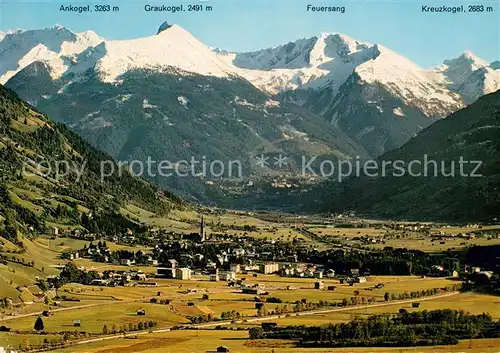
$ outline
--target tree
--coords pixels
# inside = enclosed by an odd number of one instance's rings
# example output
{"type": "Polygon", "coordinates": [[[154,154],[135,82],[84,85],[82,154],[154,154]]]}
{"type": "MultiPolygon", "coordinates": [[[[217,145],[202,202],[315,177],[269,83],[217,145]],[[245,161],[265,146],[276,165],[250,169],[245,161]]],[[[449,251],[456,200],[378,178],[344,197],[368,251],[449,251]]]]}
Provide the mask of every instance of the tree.
{"type": "Polygon", "coordinates": [[[249,338],[252,339],[260,339],[264,338],[264,330],[260,327],[254,327],[249,330],[249,338]]]}
{"type": "Polygon", "coordinates": [[[107,335],[109,332],[108,326],[106,324],[103,326],[103,330],[102,331],[104,335],[107,335]]]}
{"type": "Polygon", "coordinates": [[[44,329],[44,323],[42,318],[41,317],[37,317],[34,327],[35,330],[38,331],[43,331],[44,329]]]}
{"type": "Polygon", "coordinates": [[[47,282],[45,280],[41,280],[37,283],[39,288],[44,292],[48,291],[49,288],[47,282]]]}
{"type": "Polygon", "coordinates": [[[384,295],[384,299],[386,302],[390,300],[391,298],[391,294],[388,292],[387,291],[384,295]]]}

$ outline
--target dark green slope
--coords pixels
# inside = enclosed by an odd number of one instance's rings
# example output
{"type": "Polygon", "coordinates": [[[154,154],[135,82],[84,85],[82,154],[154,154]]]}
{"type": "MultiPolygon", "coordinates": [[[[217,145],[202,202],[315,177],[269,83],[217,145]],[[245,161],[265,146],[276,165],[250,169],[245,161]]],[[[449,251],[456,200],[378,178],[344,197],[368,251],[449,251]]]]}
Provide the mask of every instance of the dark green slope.
{"type": "MultiPolygon", "coordinates": [[[[434,164],[428,164],[427,176],[414,177],[410,176],[394,177],[390,171],[386,177],[352,179],[342,184],[330,184],[324,187],[330,190],[321,202],[327,210],[340,211],[347,209],[353,209],[370,216],[386,218],[443,220],[465,221],[472,220],[485,221],[500,217],[500,90],[481,98],[473,104],[430,126],[400,148],[382,155],[377,161],[391,161],[402,160],[408,163],[413,160],[423,161],[424,155],[438,163],[438,176],[434,177],[434,164]],[[476,164],[464,163],[464,173],[470,176],[460,176],[460,157],[465,161],[481,161],[481,167],[475,172],[483,177],[471,177],[470,175],[476,164]],[[450,173],[451,161],[455,161],[455,177],[445,177],[441,175],[441,163],[444,162],[446,174],[450,173]]],[[[415,163],[412,170],[414,174],[424,173],[423,167],[415,163]]]]}
{"type": "MultiPolygon", "coordinates": [[[[72,226],[87,226],[98,227],[98,223],[108,223],[107,227],[112,228],[111,223],[115,222],[115,231],[120,232],[120,224],[131,226],[116,213],[122,205],[133,204],[157,213],[165,214],[171,209],[180,205],[181,201],[168,193],[143,180],[132,176],[129,172],[116,173],[102,181],[100,177],[101,162],[114,163],[111,158],[104,153],[97,150],[63,125],[53,122],[24,102],[11,91],[0,85],[0,232],[2,236],[13,238],[16,230],[35,233],[44,231],[49,223],[72,226]],[[55,162],[67,162],[70,169],[59,169],[67,175],[56,178],[55,162]],[[84,170],[79,179],[77,170],[84,170]],[[51,173],[46,168],[49,164],[52,168],[51,173]]],[[[113,164],[117,171],[117,165],[113,164]]]]}

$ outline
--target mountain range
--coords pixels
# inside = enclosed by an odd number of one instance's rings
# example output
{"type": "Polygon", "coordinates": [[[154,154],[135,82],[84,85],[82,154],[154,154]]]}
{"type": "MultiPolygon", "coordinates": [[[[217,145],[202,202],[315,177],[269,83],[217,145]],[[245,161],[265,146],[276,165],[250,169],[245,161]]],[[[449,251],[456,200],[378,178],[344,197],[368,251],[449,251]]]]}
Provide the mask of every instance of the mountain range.
{"type": "MultiPolygon", "coordinates": [[[[380,45],[358,41],[342,34],[326,34],[251,53],[235,53],[206,46],[180,26],[164,24],[149,37],[116,41],[105,40],[92,31],[77,34],[61,26],[50,29],[6,32],[0,42],[0,81],[38,109],[70,127],[96,146],[122,161],[153,159],[183,160],[204,155],[213,160],[241,160],[245,171],[240,186],[269,177],[298,178],[301,158],[318,155],[329,159],[373,158],[401,146],[428,126],[486,94],[500,89],[499,69],[496,63],[489,64],[468,52],[437,67],[426,71],[402,56],[380,45]],[[255,157],[261,155],[275,157],[281,154],[290,159],[287,168],[257,167],[255,157]]],[[[196,176],[187,178],[156,179],[161,185],[200,201],[238,199],[242,192],[255,193],[252,189],[237,187],[219,178],[196,176]]]]}

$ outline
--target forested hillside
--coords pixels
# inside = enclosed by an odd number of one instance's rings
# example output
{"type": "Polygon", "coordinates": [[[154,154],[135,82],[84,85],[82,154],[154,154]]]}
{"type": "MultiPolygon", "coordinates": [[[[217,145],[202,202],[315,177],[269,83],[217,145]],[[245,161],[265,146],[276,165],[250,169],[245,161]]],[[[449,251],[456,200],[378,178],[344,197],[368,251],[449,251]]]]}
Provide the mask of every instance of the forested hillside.
{"type": "Polygon", "coordinates": [[[126,227],[133,227],[130,221],[118,215],[117,211],[124,205],[133,204],[159,214],[166,214],[170,209],[181,206],[182,201],[148,182],[133,176],[125,169],[118,173],[118,165],[107,155],[94,148],[63,125],[54,122],[24,102],[10,90],[0,86],[0,227],[3,237],[15,240],[17,231],[35,234],[45,231],[49,225],[61,225],[82,226],[91,231],[104,230],[119,232],[126,227]],[[108,173],[112,167],[117,171],[101,180],[101,165],[108,173]]]}

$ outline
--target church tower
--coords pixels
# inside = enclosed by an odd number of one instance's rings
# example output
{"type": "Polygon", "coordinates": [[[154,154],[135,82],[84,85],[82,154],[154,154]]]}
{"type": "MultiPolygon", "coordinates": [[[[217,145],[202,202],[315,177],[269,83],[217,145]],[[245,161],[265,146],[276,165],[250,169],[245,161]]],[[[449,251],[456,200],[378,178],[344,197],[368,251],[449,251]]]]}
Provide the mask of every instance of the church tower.
{"type": "Polygon", "coordinates": [[[205,230],[204,217],[202,214],[200,225],[200,236],[201,242],[204,242],[206,239],[205,230]]]}

